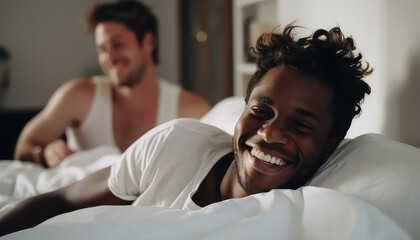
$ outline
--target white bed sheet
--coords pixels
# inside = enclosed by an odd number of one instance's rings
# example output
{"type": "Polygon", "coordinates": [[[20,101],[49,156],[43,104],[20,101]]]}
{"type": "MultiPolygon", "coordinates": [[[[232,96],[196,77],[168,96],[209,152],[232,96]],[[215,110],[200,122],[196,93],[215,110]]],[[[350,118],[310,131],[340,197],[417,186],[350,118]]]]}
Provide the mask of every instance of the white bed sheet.
{"type": "MultiPolygon", "coordinates": [[[[77,181],[94,172],[109,166],[118,159],[121,154],[117,147],[113,146],[100,146],[95,148],[78,152],[69,156],[56,168],[46,169],[36,164],[12,160],[0,160],[0,217],[4,214],[19,202],[27,198],[61,188],[77,181]]],[[[216,104],[200,121],[216,126],[229,133],[233,134],[234,127],[245,105],[242,97],[229,97],[216,104]]]]}
{"type": "Polygon", "coordinates": [[[89,150],[78,152],[69,156],[56,168],[46,169],[36,164],[12,160],[4,160],[0,161],[0,217],[12,207],[24,199],[47,192],[55,190],[75,182],[85,177],[89,174],[111,165],[120,157],[120,151],[115,146],[101,146],[89,150]]]}
{"type": "Polygon", "coordinates": [[[276,190],[239,199],[233,199],[213,204],[196,211],[181,210],[157,207],[105,206],[85,209],[55,217],[34,228],[7,235],[3,239],[45,239],[47,235],[49,239],[105,239],[218,239],[299,239],[322,240],[328,239],[341,240],[379,240],[412,239],[397,225],[380,211],[361,200],[333,190],[308,186],[295,190],[276,190]]]}
{"type": "MultiPolygon", "coordinates": [[[[275,239],[410,239],[407,232],[416,240],[420,235],[418,225],[420,218],[417,201],[420,197],[420,178],[417,173],[420,166],[420,149],[387,139],[379,135],[363,135],[344,144],[333,154],[310,184],[315,187],[308,186],[297,190],[274,190],[268,193],[255,195],[242,199],[234,199],[212,205],[197,211],[190,212],[157,207],[100,207],[83,210],[59,216],[48,221],[35,228],[11,235],[8,239],[43,239],[47,236],[52,239],[56,238],[65,239],[116,239],[144,238],[149,239],[212,239],[216,238],[275,239]],[[326,188],[334,189],[340,191],[327,190],[326,188]]],[[[0,172],[0,215],[16,203],[20,199],[61,187],[82,178],[92,172],[108,166],[118,159],[119,153],[116,149],[102,147],[72,156],[74,161],[69,161],[56,170],[45,170],[31,164],[14,162],[16,168],[9,166],[10,178],[0,172]],[[11,194],[14,198],[5,199],[14,204],[2,205],[3,190],[6,197],[11,194]],[[13,183],[13,176],[19,178],[19,184],[13,183]]],[[[236,97],[220,101],[201,121],[214,125],[231,134],[234,126],[244,106],[243,99],[236,97]],[[230,112],[231,107],[236,111],[230,112]]],[[[0,171],[4,168],[0,161],[0,171]]]]}

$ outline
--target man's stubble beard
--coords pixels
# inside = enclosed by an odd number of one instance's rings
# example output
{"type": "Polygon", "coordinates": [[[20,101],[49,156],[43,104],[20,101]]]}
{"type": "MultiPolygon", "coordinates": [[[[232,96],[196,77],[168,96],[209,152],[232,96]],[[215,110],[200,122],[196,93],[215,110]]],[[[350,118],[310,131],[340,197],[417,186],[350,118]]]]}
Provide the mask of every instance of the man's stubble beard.
{"type": "MultiPolygon", "coordinates": [[[[234,154],[234,162],[236,173],[236,179],[241,187],[248,193],[246,194],[252,194],[252,193],[249,189],[246,182],[242,177],[240,174],[240,169],[241,171],[239,164],[238,150],[239,146],[236,146],[235,143],[235,136],[232,141],[232,145],[234,154]]],[[[238,142],[238,145],[240,145],[242,140],[243,142],[245,141],[240,138],[238,142]]]]}
{"type": "MultiPolygon", "coordinates": [[[[251,189],[251,188],[246,180],[246,176],[241,176],[241,167],[239,164],[239,155],[238,157],[239,148],[244,148],[245,143],[248,137],[244,136],[240,136],[239,140],[237,145],[235,145],[235,138],[233,138],[232,145],[234,156],[234,161],[236,173],[236,177],[239,184],[246,192],[249,195],[258,193],[263,192],[268,192],[269,190],[270,189],[262,190],[256,190],[258,191],[251,189]]],[[[287,189],[295,189],[299,187],[305,183],[309,181],[310,177],[308,177],[306,181],[301,182],[297,182],[293,185],[290,183],[293,182],[293,177],[291,182],[290,179],[285,185],[288,186],[287,189]]],[[[271,189],[283,189],[285,188],[280,185],[276,187],[271,189]]],[[[245,149],[241,149],[242,152],[245,152],[245,149]]]]}
{"type": "Polygon", "coordinates": [[[121,86],[129,87],[133,87],[137,85],[142,82],[144,76],[146,71],[146,64],[142,64],[141,66],[134,71],[130,72],[124,81],[122,81],[118,84],[121,86]]]}

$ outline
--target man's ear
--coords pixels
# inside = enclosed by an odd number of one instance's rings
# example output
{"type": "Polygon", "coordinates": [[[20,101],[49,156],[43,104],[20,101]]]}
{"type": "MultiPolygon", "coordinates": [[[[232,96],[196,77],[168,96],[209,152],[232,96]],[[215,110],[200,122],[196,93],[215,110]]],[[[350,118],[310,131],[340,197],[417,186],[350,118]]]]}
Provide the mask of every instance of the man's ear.
{"type": "Polygon", "coordinates": [[[144,50],[145,51],[151,54],[152,52],[155,48],[157,44],[157,40],[153,33],[149,32],[147,32],[144,36],[142,42],[142,47],[144,50]]]}

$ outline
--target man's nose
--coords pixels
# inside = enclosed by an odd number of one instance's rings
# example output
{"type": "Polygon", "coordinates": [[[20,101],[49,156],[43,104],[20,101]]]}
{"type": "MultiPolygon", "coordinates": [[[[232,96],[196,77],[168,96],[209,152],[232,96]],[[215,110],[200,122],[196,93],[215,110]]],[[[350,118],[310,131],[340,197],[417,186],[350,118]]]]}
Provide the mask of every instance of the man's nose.
{"type": "Polygon", "coordinates": [[[116,51],[115,51],[111,49],[105,49],[107,50],[102,50],[102,51],[99,55],[100,61],[105,64],[110,66],[111,65],[115,63],[118,57],[116,51]]]}
{"type": "Polygon", "coordinates": [[[265,123],[258,129],[257,134],[261,136],[265,142],[269,143],[277,143],[286,144],[289,142],[290,138],[286,126],[283,124],[279,122],[273,121],[269,121],[265,123]]]}

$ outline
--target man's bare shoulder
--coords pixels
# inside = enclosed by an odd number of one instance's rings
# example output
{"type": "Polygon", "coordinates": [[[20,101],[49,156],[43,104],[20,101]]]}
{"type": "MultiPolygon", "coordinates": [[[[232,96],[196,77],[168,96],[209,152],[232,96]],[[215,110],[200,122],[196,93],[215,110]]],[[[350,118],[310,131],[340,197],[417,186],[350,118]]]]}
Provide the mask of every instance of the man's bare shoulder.
{"type": "Polygon", "coordinates": [[[51,114],[56,115],[59,113],[61,114],[63,109],[65,109],[65,115],[72,119],[72,121],[79,121],[84,118],[88,111],[92,103],[95,92],[95,85],[91,79],[92,78],[76,78],[68,81],[59,88],[53,95],[45,109],[45,114],[51,114]]]}
{"type": "Polygon", "coordinates": [[[184,89],[181,89],[180,96],[179,95],[178,116],[180,118],[199,118],[209,111],[211,107],[207,100],[195,94],[184,89]]]}
{"type": "Polygon", "coordinates": [[[95,85],[91,78],[87,77],[82,77],[84,78],[78,78],[72,79],[68,81],[62,86],[63,90],[73,94],[93,94],[95,89],[95,85]]]}
{"type": "Polygon", "coordinates": [[[72,102],[75,101],[78,103],[80,103],[84,101],[91,101],[94,95],[95,89],[95,85],[92,80],[91,78],[76,78],[68,81],[61,86],[54,94],[53,98],[56,98],[57,100],[61,99],[61,101],[71,100],[72,102]]]}

